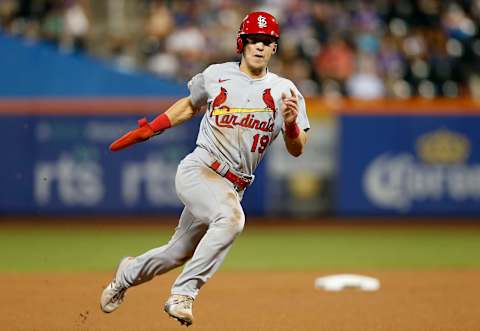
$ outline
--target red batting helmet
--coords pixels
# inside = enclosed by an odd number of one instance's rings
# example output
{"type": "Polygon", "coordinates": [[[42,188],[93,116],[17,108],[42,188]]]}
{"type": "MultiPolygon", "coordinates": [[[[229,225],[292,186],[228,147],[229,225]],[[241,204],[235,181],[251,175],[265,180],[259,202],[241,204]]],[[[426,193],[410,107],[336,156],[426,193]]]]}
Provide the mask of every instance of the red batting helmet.
{"type": "Polygon", "coordinates": [[[240,26],[239,31],[237,35],[237,53],[241,53],[243,51],[244,43],[242,36],[250,34],[264,34],[273,36],[278,39],[280,36],[279,26],[274,16],[266,12],[251,12],[244,18],[240,26]]]}

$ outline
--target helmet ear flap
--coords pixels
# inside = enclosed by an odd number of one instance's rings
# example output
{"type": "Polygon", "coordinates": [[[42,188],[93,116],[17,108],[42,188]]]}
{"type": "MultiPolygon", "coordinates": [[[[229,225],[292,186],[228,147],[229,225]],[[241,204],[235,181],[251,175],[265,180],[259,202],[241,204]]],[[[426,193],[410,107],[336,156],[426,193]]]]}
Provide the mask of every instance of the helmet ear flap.
{"type": "Polygon", "coordinates": [[[242,53],[244,45],[244,43],[242,38],[239,34],[239,36],[237,36],[236,45],[237,43],[236,47],[237,45],[236,51],[238,54],[242,53]]]}

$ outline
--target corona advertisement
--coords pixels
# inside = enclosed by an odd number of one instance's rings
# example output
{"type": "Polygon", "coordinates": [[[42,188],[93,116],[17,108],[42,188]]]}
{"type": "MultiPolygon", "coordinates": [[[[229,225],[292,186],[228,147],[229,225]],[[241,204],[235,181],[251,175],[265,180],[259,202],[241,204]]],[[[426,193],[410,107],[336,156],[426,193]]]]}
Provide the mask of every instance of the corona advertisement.
{"type": "Polygon", "coordinates": [[[367,114],[342,114],[339,120],[341,134],[341,141],[339,153],[339,175],[336,190],[337,212],[345,214],[377,214],[446,215],[450,214],[473,215],[480,215],[480,155],[478,150],[480,117],[473,114],[453,114],[425,115],[420,113],[367,114]]]}

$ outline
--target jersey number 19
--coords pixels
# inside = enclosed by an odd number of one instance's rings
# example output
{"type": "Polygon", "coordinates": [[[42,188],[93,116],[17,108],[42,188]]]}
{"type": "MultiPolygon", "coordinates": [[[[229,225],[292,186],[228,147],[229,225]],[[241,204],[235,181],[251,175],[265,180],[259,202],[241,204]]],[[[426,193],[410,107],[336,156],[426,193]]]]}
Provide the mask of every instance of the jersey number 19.
{"type": "Polygon", "coordinates": [[[268,135],[265,135],[261,136],[260,134],[256,134],[253,138],[253,143],[251,148],[251,152],[253,153],[257,151],[257,147],[258,147],[258,151],[259,153],[263,153],[268,145],[270,139],[268,135]]]}

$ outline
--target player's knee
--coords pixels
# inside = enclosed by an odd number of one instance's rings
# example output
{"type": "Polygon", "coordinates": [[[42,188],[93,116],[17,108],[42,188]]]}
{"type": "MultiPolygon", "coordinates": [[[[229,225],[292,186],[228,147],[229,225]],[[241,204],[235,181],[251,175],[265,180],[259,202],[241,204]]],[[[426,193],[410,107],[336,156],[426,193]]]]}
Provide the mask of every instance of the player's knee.
{"type": "Polygon", "coordinates": [[[193,252],[191,253],[176,254],[172,256],[171,257],[171,262],[174,267],[180,266],[184,264],[192,257],[193,253],[193,252]]]}
{"type": "Polygon", "coordinates": [[[243,230],[245,222],[245,216],[243,212],[240,208],[235,208],[229,220],[229,226],[232,232],[232,234],[236,236],[236,235],[240,234],[243,230]]]}
{"type": "Polygon", "coordinates": [[[165,257],[166,261],[164,262],[169,265],[173,268],[180,266],[186,263],[192,256],[194,252],[193,250],[188,250],[183,247],[176,247],[175,251],[171,249],[165,257]]]}

